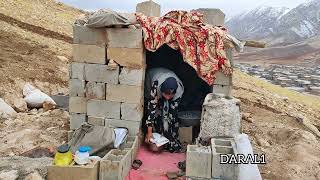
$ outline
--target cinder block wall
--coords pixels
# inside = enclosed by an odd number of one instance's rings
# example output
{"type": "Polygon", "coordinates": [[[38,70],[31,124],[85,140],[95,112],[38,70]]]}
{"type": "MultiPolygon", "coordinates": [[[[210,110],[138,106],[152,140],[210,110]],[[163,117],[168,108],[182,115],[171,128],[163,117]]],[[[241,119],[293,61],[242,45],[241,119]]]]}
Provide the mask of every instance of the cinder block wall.
{"type": "Polygon", "coordinates": [[[142,29],[116,28],[101,28],[97,29],[74,25],[73,30],[74,39],[73,44],[73,61],[70,65],[70,75],[69,88],[70,99],[69,103],[70,119],[70,133],[74,130],[80,127],[83,122],[88,122],[95,125],[106,126],[128,127],[130,135],[137,135],[139,131],[143,115],[143,103],[145,68],[146,68],[145,52],[143,48],[142,33],[142,29]]]}

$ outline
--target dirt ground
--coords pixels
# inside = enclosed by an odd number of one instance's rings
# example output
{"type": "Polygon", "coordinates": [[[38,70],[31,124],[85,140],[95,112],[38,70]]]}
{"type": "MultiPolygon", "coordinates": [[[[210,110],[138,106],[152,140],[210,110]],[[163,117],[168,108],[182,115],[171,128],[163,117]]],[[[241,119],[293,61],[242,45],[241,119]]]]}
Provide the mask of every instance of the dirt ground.
{"type": "MultiPolygon", "coordinates": [[[[259,166],[263,179],[289,179],[296,180],[301,179],[320,180],[320,145],[318,137],[298,121],[300,116],[304,116],[316,127],[320,128],[320,97],[300,94],[262,81],[236,71],[234,75],[234,85],[233,96],[241,100],[241,113],[251,113],[253,123],[242,120],[243,132],[249,134],[255,153],[265,153],[267,164],[259,166]]],[[[72,31],[71,25],[76,15],[80,14],[80,11],[70,8],[50,0],[46,1],[8,1],[0,2],[11,7],[7,9],[2,7],[1,11],[5,16],[0,16],[0,95],[10,106],[17,97],[22,97],[22,88],[27,81],[49,95],[56,94],[60,92],[68,94],[68,65],[72,57],[71,52],[72,46],[65,37],[71,37],[72,31]],[[48,16],[44,16],[38,12],[28,17],[27,14],[40,7],[39,12],[44,12],[45,9],[52,10],[47,12],[48,16]],[[10,16],[19,23],[12,23],[12,19],[1,19],[10,16]],[[45,29],[37,31],[37,26],[45,29]],[[26,11],[20,13],[25,5],[26,11]],[[54,15],[63,11],[60,16],[54,15]],[[57,32],[52,34],[49,32],[57,32]]],[[[17,118],[0,118],[0,156],[14,158],[24,152],[37,147],[54,148],[66,141],[69,127],[69,117],[68,112],[57,110],[44,112],[40,109],[18,114],[17,118]]],[[[0,179],[12,166],[6,166],[0,163],[0,179]]]]}

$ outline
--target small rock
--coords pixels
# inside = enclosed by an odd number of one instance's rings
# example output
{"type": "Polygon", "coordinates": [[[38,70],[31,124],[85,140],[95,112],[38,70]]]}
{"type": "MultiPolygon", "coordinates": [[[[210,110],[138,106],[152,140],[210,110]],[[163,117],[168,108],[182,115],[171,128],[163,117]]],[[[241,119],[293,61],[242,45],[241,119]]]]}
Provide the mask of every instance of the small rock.
{"type": "Polygon", "coordinates": [[[166,174],[169,180],[170,179],[171,180],[172,179],[176,179],[178,176],[178,172],[167,172],[166,174]]]}
{"type": "Polygon", "coordinates": [[[12,170],[10,171],[1,171],[0,174],[0,179],[3,180],[16,180],[18,177],[18,171],[16,170],[12,170]]]}
{"type": "Polygon", "coordinates": [[[27,176],[26,176],[24,180],[44,180],[44,177],[43,179],[37,171],[36,171],[32,173],[27,176]]]}
{"type": "Polygon", "coordinates": [[[46,101],[43,103],[43,107],[44,111],[52,110],[56,108],[56,105],[51,103],[52,102],[46,101]]]}
{"type": "Polygon", "coordinates": [[[264,139],[257,137],[256,136],[257,144],[260,146],[265,147],[269,147],[270,145],[270,143],[264,139]]]}
{"type": "Polygon", "coordinates": [[[242,113],[242,119],[248,122],[253,123],[252,114],[250,113],[242,113]]]}
{"type": "Polygon", "coordinates": [[[34,115],[38,113],[37,109],[35,108],[31,110],[27,113],[30,115],[34,115]]]}
{"type": "Polygon", "coordinates": [[[63,110],[59,109],[55,109],[51,111],[50,114],[56,116],[61,115],[63,112],[63,110]]]}
{"type": "Polygon", "coordinates": [[[38,113],[43,113],[44,111],[43,107],[42,109],[41,107],[39,110],[38,108],[38,113]]]}
{"type": "Polygon", "coordinates": [[[57,58],[63,62],[68,62],[70,60],[64,56],[57,56],[57,58]]]}
{"type": "Polygon", "coordinates": [[[4,114],[3,115],[3,117],[15,117],[17,116],[17,112],[10,106],[1,98],[0,99],[0,113],[4,114]]]}
{"type": "Polygon", "coordinates": [[[18,112],[24,112],[28,111],[27,103],[26,103],[24,99],[20,98],[16,99],[14,101],[14,109],[18,112]]]}

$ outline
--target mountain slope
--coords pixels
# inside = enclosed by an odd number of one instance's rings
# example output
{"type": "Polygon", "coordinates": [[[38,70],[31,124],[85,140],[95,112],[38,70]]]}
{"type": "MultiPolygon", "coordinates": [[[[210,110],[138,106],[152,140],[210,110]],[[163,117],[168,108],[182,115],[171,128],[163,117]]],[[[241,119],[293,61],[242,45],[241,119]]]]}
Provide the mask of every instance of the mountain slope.
{"type": "Polygon", "coordinates": [[[249,39],[262,40],[266,42],[270,45],[292,44],[320,34],[320,0],[314,0],[300,5],[290,10],[286,8],[263,7],[259,7],[249,12],[243,13],[242,15],[231,18],[226,24],[232,34],[241,39],[249,39]]]}

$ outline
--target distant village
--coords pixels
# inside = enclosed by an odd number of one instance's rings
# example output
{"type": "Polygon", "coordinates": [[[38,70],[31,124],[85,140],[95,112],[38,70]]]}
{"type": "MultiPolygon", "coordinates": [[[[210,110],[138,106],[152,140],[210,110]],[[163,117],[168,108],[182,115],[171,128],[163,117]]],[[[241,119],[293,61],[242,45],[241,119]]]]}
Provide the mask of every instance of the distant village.
{"type": "Polygon", "coordinates": [[[316,95],[320,95],[320,66],[310,67],[303,67],[284,65],[272,65],[265,67],[258,65],[253,65],[246,63],[239,63],[234,66],[244,72],[250,75],[272,83],[273,84],[288,88],[299,92],[316,95]]]}

